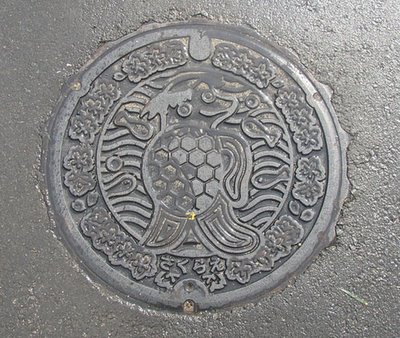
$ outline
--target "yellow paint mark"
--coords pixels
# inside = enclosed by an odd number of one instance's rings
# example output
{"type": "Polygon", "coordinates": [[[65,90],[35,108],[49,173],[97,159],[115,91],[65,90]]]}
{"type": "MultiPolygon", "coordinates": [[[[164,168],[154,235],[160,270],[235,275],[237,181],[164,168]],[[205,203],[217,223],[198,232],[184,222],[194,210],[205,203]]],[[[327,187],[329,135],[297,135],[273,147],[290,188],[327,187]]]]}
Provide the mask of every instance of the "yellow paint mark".
{"type": "Polygon", "coordinates": [[[192,211],[185,214],[189,217],[186,218],[189,220],[195,220],[196,216],[196,213],[192,211]]]}

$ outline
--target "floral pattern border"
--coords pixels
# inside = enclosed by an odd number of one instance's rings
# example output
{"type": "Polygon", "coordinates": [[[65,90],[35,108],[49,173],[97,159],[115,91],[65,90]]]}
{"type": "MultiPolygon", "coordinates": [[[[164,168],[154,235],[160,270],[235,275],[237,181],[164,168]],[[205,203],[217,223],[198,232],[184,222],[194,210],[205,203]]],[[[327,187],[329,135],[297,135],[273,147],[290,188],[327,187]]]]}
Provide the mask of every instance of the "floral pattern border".
{"type": "Polygon", "coordinates": [[[239,49],[230,44],[222,43],[216,46],[214,53],[211,59],[213,65],[219,68],[241,76],[257,86],[259,88],[266,88],[276,75],[275,69],[271,62],[266,58],[262,57],[258,58],[251,56],[247,49],[239,49]]]}
{"type": "Polygon", "coordinates": [[[143,48],[136,50],[129,55],[126,60],[123,61],[120,72],[114,73],[113,78],[117,81],[121,81],[127,78],[132,82],[137,83],[157,72],[172,68],[178,67],[184,65],[188,60],[188,55],[186,47],[180,40],[170,40],[164,42],[152,44],[143,48]]]}
{"type": "Polygon", "coordinates": [[[138,281],[146,277],[150,277],[155,275],[157,271],[155,255],[150,252],[145,252],[135,244],[131,238],[121,231],[119,225],[113,221],[107,210],[101,207],[95,207],[93,211],[83,217],[80,224],[83,233],[87,236],[91,238],[94,247],[106,254],[111,264],[122,266],[130,270],[132,277],[138,281]]]}
{"type": "Polygon", "coordinates": [[[281,108],[291,130],[294,134],[294,140],[297,145],[298,151],[303,154],[306,155],[313,151],[322,149],[323,144],[322,141],[322,132],[314,115],[314,109],[307,103],[304,95],[299,88],[283,88],[278,91],[278,96],[275,102],[277,107],[281,108]]]}
{"type": "Polygon", "coordinates": [[[325,179],[326,177],[325,170],[323,166],[319,157],[314,156],[309,158],[302,158],[298,160],[298,166],[296,170],[296,178],[297,182],[295,182],[294,187],[292,191],[293,196],[300,201],[306,206],[314,206],[317,202],[319,198],[323,196],[324,192],[325,179]]]}

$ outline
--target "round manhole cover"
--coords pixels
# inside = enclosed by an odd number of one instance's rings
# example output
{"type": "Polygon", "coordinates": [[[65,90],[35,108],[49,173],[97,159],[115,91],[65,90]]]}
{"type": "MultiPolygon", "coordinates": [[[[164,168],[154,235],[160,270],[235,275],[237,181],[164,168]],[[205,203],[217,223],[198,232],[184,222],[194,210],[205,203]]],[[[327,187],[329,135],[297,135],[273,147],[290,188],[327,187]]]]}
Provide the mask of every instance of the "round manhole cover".
{"type": "Polygon", "coordinates": [[[62,237],[83,263],[101,279],[124,295],[146,303],[182,308],[186,311],[222,306],[243,300],[281,285],[294,273],[302,270],[316,253],[333,239],[335,222],[347,188],[345,173],[345,156],[346,138],[334,115],[327,90],[277,50],[247,30],[211,24],[176,24],[156,28],[128,36],[110,45],[69,83],[57,107],[50,129],[46,174],[50,200],[62,237]]]}

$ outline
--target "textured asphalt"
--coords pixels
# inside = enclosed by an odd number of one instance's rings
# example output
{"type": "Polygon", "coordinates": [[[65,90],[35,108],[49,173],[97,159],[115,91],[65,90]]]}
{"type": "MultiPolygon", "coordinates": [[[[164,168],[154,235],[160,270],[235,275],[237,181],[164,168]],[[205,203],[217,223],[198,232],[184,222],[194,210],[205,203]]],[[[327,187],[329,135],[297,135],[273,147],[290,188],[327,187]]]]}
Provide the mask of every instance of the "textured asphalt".
{"type": "Polygon", "coordinates": [[[329,1],[307,0],[244,1],[240,0],[192,1],[158,0],[150,1],[96,0],[1,0],[0,5],[0,216],[0,337],[150,337],[398,337],[400,328],[400,223],[400,132],[400,2],[396,0],[357,0],[329,1]],[[39,189],[41,179],[38,170],[44,126],[58,98],[62,84],[84,64],[104,42],[116,39],[148,23],[187,20],[193,17],[251,27],[277,45],[290,51],[321,82],[334,89],[333,102],[342,126],[351,136],[348,156],[351,193],[345,204],[338,226],[336,243],[321,253],[311,266],[281,291],[260,298],[258,302],[234,308],[188,316],[157,310],[146,310],[123,302],[102,286],[94,284],[79,267],[56,237],[39,189]]]}

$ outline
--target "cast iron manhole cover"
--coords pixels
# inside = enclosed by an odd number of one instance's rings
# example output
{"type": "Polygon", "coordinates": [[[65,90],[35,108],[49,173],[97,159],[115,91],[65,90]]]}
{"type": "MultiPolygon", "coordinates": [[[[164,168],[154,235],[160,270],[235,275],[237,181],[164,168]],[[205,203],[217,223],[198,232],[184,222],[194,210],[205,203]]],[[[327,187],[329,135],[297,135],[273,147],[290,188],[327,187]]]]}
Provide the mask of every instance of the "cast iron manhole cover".
{"type": "Polygon", "coordinates": [[[187,311],[222,306],[243,300],[281,285],[293,274],[303,269],[314,255],[333,239],[335,222],[346,191],[345,158],[346,137],[337,122],[326,89],[269,44],[247,30],[211,24],[173,24],[130,35],[110,45],[68,85],[58,105],[51,125],[46,174],[50,200],[62,237],[88,268],[101,279],[124,295],[146,303],[182,308],[187,311]]]}

